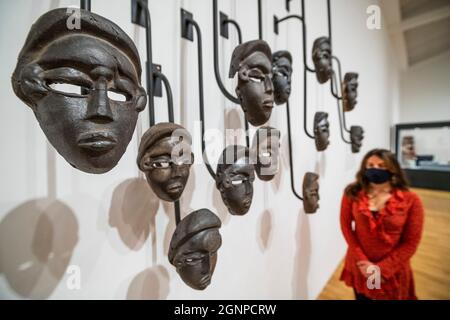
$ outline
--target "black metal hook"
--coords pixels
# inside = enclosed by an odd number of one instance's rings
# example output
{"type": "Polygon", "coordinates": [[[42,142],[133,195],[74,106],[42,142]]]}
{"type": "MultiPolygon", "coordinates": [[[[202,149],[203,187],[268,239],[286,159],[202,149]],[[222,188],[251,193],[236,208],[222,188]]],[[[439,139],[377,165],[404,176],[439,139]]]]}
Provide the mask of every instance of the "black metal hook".
{"type": "Polygon", "coordinates": [[[293,164],[292,145],[292,141],[291,137],[292,137],[291,131],[290,118],[290,112],[289,99],[286,103],[287,126],[288,128],[288,142],[289,156],[290,170],[291,188],[293,193],[298,199],[303,201],[303,197],[300,196],[295,189],[294,168],[293,164]]]}
{"type": "MultiPolygon", "coordinates": [[[[154,96],[162,97],[161,80],[164,84],[167,96],[168,114],[169,122],[174,122],[173,101],[172,91],[168,79],[161,71],[161,65],[153,64],[152,55],[151,18],[147,0],[131,0],[132,8],[132,23],[138,24],[146,29],[146,58],[147,90],[149,109],[149,121],[150,127],[155,124],[154,96]]],[[[175,221],[176,221],[177,226],[181,219],[179,199],[174,202],[175,221]]]]}
{"type": "MultiPolygon", "coordinates": [[[[344,133],[342,121],[343,114],[342,116],[343,110],[343,108],[341,108],[340,100],[338,99],[336,99],[337,105],[337,109],[339,118],[340,134],[343,141],[348,144],[351,144],[351,141],[346,140],[344,136],[344,133]]],[[[332,74],[333,81],[331,82],[335,84],[336,87],[337,83],[337,82],[335,78],[336,76],[334,72],[332,74]]],[[[337,88],[336,89],[337,91],[337,88]]]]}
{"type": "Polygon", "coordinates": [[[296,15],[289,15],[280,19],[276,16],[274,16],[274,30],[275,34],[279,34],[278,24],[284,21],[291,19],[296,19],[301,21],[303,29],[303,62],[304,70],[303,74],[304,78],[303,84],[304,84],[303,100],[304,114],[303,128],[305,133],[309,138],[314,139],[314,135],[308,132],[307,123],[307,71],[314,72],[314,70],[308,67],[306,60],[306,32],[305,23],[303,17],[296,15]]]}
{"type": "Polygon", "coordinates": [[[193,15],[189,12],[181,8],[181,19],[182,37],[188,40],[194,41],[185,35],[193,33],[192,29],[194,28],[197,36],[198,70],[199,101],[199,109],[201,125],[201,132],[202,154],[207,170],[215,181],[216,175],[209,163],[205,149],[206,147],[204,138],[205,130],[204,103],[203,69],[202,41],[202,37],[200,28],[196,21],[193,19],[193,15]]]}
{"type": "MultiPolygon", "coordinates": [[[[213,47],[214,69],[215,78],[220,90],[225,97],[232,102],[236,104],[240,104],[240,100],[236,97],[229,93],[222,82],[219,69],[219,52],[217,22],[218,7],[217,6],[217,0],[213,0],[213,47]]],[[[236,29],[238,34],[238,38],[239,44],[242,44],[242,34],[241,29],[239,25],[235,20],[229,19],[227,15],[221,12],[220,13],[220,35],[228,39],[228,24],[232,24],[236,29]]],[[[246,134],[246,142],[248,148],[250,144],[248,133],[249,131],[249,123],[244,115],[244,122],[246,134]]],[[[184,37],[189,40],[193,41],[192,35],[191,37],[184,37]]]]}
{"type": "Polygon", "coordinates": [[[85,9],[83,10],[91,11],[91,0],[80,0],[80,9],[85,9]]]}

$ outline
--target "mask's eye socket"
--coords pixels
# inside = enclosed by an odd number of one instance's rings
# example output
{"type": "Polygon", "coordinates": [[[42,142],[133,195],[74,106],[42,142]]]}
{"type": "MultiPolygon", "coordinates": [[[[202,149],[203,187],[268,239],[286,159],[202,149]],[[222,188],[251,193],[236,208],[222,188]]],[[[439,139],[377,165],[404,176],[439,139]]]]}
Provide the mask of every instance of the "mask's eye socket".
{"type": "Polygon", "coordinates": [[[126,93],[112,90],[109,90],[108,93],[108,98],[114,101],[121,102],[125,102],[130,100],[130,95],[126,93]]]}
{"type": "Polygon", "coordinates": [[[257,83],[261,83],[263,82],[265,78],[264,74],[260,71],[256,69],[253,69],[249,71],[248,76],[250,80],[251,81],[257,83]]]}
{"type": "Polygon", "coordinates": [[[156,161],[152,162],[152,168],[159,169],[164,169],[170,167],[170,162],[165,160],[160,160],[162,161],[156,161]]]}
{"type": "Polygon", "coordinates": [[[234,178],[231,182],[232,185],[236,186],[240,185],[244,183],[249,179],[241,177],[238,177],[234,178]]]}
{"type": "Polygon", "coordinates": [[[88,93],[90,89],[88,87],[81,85],[76,84],[66,83],[48,82],[47,85],[52,91],[62,94],[67,95],[73,95],[77,96],[84,95],[88,93]]]}

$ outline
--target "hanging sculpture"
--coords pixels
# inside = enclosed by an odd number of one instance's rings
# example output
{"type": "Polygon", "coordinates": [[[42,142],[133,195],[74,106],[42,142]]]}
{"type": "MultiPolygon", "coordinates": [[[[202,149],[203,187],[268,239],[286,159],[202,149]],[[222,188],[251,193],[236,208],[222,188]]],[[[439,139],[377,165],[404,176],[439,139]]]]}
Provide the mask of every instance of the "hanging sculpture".
{"type": "Polygon", "coordinates": [[[227,207],[229,212],[234,215],[243,215],[247,213],[251,205],[253,196],[253,183],[255,178],[254,173],[254,166],[250,160],[249,149],[246,147],[238,145],[231,145],[224,149],[217,165],[216,176],[216,188],[220,191],[223,202],[227,207]]]}
{"type": "Polygon", "coordinates": [[[357,103],[357,99],[358,77],[358,73],[350,72],[349,72],[345,74],[344,79],[342,85],[342,92],[343,110],[346,112],[353,110],[355,106],[357,103]]]}
{"type": "Polygon", "coordinates": [[[319,83],[322,84],[326,82],[331,78],[332,74],[332,61],[331,46],[330,41],[328,37],[320,37],[314,41],[312,51],[312,57],[315,68],[316,77],[319,83]]]}
{"type": "Polygon", "coordinates": [[[238,84],[236,88],[236,93],[247,120],[254,126],[260,126],[268,121],[272,112],[274,100],[272,77],[272,58],[271,49],[265,41],[261,40],[254,40],[241,44],[235,48],[232,55],[229,73],[229,78],[233,78],[238,72],[238,84]]]}
{"type": "Polygon", "coordinates": [[[308,172],[304,175],[303,184],[303,202],[304,212],[309,214],[310,213],[315,213],[319,207],[319,203],[318,203],[320,199],[319,194],[319,185],[318,181],[319,177],[316,173],[308,172]]]}
{"type": "Polygon", "coordinates": [[[273,72],[273,76],[272,80],[274,88],[274,100],[277,105],[285,104],[288,100],[291,92],[292,62],[292,58],[291,53],[285,50],[275,52],[272,56],[273,72]]]}
{"type": "Polygon", "coordinates": [[[260,127],[255,133],[252,144],[252,162],[254,163],[255,171],[259,179],[263,181],[268,181],[272,180],[278,171],[279,161],[280,135],[280,131],[275,128],[266,126],[264,127],[260,127]]]}
{"type": "Polygon", "coordinates": [[[359,152],[362,145],[362,142],[364,138],[364,131],[362,127],[360,126],[351,126],[350,129],[350,135],[351,147],[352,153],[357,153],[359,152]]]}
{"type": "Polygon", "coordinates": [[[140,84],[141,68],[139,55],[133,42],[126,33],[110,20],[80,8],[79,18],[82,29],[69,29],[66,24],[73,12],[64,7],[44,13],[33,25],[18,58],[17,65],[12,76],[12,84],[15,94],[32,109],[47,138],[61,156],[74,167],[84,172],[100,174],[111,170],[118,162],[124,153],[133,134],[139,112],[146,107],[146,93],[140,84]],[[110,99],[111,92],[119,94],[121,99],[110,99]],[[78,92],[69,92],[68,87],[76,88],[78,92]]]}
{"type": "Polygon", "coordinates": [[[171,239],[168,255],[169,262],[176,267],[177,272],[185,283],[194,289],[203,290],[211,283],[211,279],[214,272],[217,260],[217,252],[221,245],[222,241],[219,229],[221,226],[221,221],[214,213],[207,209],[200,209],[189,214],[179,222],[171,239]]]}
{"type": "Polygon", "coordinates": [[[329,141],[330,132],[329,128],[328,113],[324,112],[316,112],[314,118],[314,136],[316,149],[317,151],[321,151],[326,150],[330,142],[329,141]]]}
{"type": "Polygon", "coordinates": [[[137,164],[140,170],[146,174],[147,181],[154,192],[158,197],[166,201],[172,202],[178,200],[181,196],[188,180],[190,172],[190,168],[194,160],[194,156],[191,150],[191,136],[185,128],[177,124],[168,122],[163,122],[153,126],[145,132],[141,139],[137,159],[137,164]]]}

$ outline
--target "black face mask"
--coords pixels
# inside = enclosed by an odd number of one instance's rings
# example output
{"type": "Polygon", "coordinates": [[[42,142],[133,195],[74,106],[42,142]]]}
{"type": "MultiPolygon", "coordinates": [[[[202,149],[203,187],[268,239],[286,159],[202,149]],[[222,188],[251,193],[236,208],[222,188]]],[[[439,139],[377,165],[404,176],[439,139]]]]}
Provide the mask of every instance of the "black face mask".
{"type": "Polygon", "coordinates": [[[389,181],[392,175],[391,172],[385,169],[371,168],[367,169],[366,169],[365,173],[365,177],[369,180],[369,182],[377,184],[381,184],[386,182],[389,181]]]}

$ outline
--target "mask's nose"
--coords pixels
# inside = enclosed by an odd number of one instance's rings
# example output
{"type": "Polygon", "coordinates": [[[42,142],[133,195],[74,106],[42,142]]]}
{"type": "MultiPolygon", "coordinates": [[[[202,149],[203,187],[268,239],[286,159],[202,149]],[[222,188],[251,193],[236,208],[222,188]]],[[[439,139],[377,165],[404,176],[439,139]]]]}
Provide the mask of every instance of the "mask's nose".
{"type": "Polygon", "coordinates": [[[113,114],[111,110],[108,96],[107,83],[104,78],[99,78],[94,87],[91,91],[88,101],[86,119],[103,122],[109,122],[113,121],[113,114]]]}
{"type": "Polygon", "coordinates": [[[266,76],[264,80],[265,89],[266,93],[272,93],[274,89],[273,86],[272,80],[270,76],[266,76]]]}

